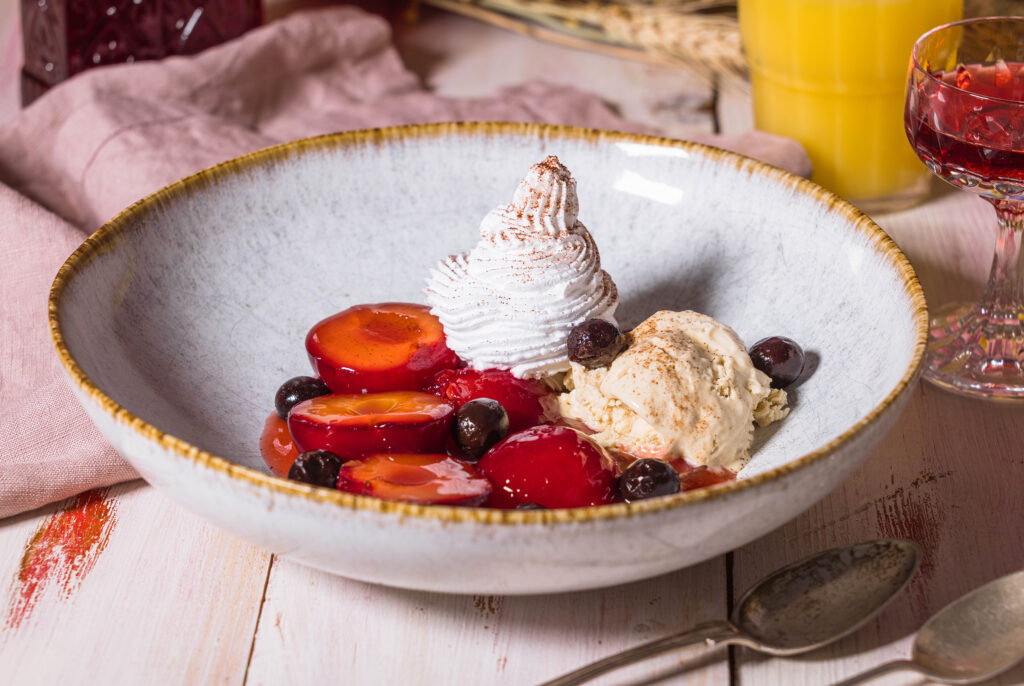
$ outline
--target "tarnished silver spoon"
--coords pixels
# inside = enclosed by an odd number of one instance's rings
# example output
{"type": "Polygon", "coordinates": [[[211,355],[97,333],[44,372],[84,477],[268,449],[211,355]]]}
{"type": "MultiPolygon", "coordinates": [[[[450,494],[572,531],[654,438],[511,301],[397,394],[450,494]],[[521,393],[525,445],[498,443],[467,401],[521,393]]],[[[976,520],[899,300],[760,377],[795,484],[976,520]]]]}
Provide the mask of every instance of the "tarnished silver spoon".
{"type": "Polygon", "coordinates": [[[783,656],[811,651],[852,632],[874,616],[907,585],[919,565],[920,551],[914,542],[898,539],[883,539],[826,551],[776,571],[760,581],[741,597],[729,620],[702,623],[686,631],[643,644],[583,667],[546,683],[541,686],[569,686],[582,683],[607,672],[658,654],[704,641],[709,645],[739,644],[766,653],[783,656]]]}
{"type": "Polygon", "coordinates": [[[924,624],[914,640],[911,659],[890,662],[839,683],[834,686],[851,686],[892,671],[907,669],[917,671],[932,680],[954,684],[971,684],[990,679],[1008,670],[1024,659],[1024,570],[998,579],[971,592],[946,606],[924,624]]]}

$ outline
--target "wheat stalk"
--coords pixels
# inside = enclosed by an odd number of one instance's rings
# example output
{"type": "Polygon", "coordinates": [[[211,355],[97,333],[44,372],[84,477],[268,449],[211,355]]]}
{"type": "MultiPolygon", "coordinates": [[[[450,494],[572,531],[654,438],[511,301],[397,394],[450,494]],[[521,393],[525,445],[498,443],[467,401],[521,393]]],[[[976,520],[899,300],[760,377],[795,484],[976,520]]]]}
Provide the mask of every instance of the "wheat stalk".
{"type": "Polygon", "coordinates": [[[619,14],[609,13],[602,24],[612,42],[635,45],[647,51],[660,55],[667,60],[708,67],[717,73],[728,73],[745,76],[747,66],[742,51],[736,18],[715,15],[685,14],[652,8],[640,12],[632,11],[619,14]]]}
{"type": "Polygon", "coordinates": [[[735,17],[736,0],[616,0],[601,2],[594,0],[424,0],[425,2],[481,19],[519,32],[578,47],[582,45],[605,52],[638,56],[669,64],[685,64],[718,74],[746,75],[746,64],[741,51],[738,27],[735,17]]]}

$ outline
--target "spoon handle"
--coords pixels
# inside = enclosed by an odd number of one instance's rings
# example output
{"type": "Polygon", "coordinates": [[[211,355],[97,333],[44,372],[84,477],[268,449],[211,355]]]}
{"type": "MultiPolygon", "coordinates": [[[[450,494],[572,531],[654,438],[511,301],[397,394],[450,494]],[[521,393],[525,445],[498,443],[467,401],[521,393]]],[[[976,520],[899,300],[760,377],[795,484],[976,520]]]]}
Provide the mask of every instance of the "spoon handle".
{"type": "Polygon", "coordinates": [[[592,663],[547,682],[540,686],[570,686],[583,683],[605,673],[626,665],[640,661],[645,658],[704,641],[710,645],[730,643],[740,635],[731,623],[724,621],[714,621],[696,625],[692,629],[642,644],[592,663]]]}
{"type": "Polygon", "coordinates": [[[909,660],[897,660],[891,662],[885,663],[874,668],[832,685],[835,686],[853,686],[890,672],[907,669],[921,672],[919,665],[909,660]]]}

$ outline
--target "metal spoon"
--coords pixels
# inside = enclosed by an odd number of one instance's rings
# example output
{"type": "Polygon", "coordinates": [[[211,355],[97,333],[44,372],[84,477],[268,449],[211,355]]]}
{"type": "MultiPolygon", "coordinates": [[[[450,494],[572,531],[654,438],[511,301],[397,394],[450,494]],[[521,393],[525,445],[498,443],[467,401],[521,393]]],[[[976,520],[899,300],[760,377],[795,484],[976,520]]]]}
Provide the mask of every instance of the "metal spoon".
{"type": "Polygon", "coordinates": [[[834,686],[850,686],[889,672],[904,669],[915,670],[932,680],[956,684],[970,684],[990,679],[1006,671],[1024,659],[1024,570],[998,579],[977,589],[946,606],[924,624],[914,640],[911,659],[890,662],[846,680],[834,686]]]}
{"type": "Polygon", "coordinates": [[[883,539],[826,551],[778,570],[760,581],[741,597],[729,620],[703,623],[683,632],[643,644],[583,667],[546,683],[541,686],[567,686],[582,683],[607,672],[648,657],[703,641],[710,645],[739,644],[774,655],[793,655],[815,649],[850,633],[874,616],[904,588],[919,566],[920,550],[911,540],[883,539]]]}

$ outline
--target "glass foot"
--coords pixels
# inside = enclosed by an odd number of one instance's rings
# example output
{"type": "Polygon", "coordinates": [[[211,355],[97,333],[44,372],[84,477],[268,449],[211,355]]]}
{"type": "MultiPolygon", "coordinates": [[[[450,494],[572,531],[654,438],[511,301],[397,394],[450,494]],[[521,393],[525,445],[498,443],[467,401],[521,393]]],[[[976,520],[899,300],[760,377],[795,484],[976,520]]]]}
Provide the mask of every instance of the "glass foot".
{"type": "Polygon", "coordinates": [[[1024,401],[1024,312],[1015,312],[1006,317],[983,311],[977,304],[950,303],[932,314],[923,375],[929,382],[946,390],[973,397],[995,399],[1024,401]]]}

